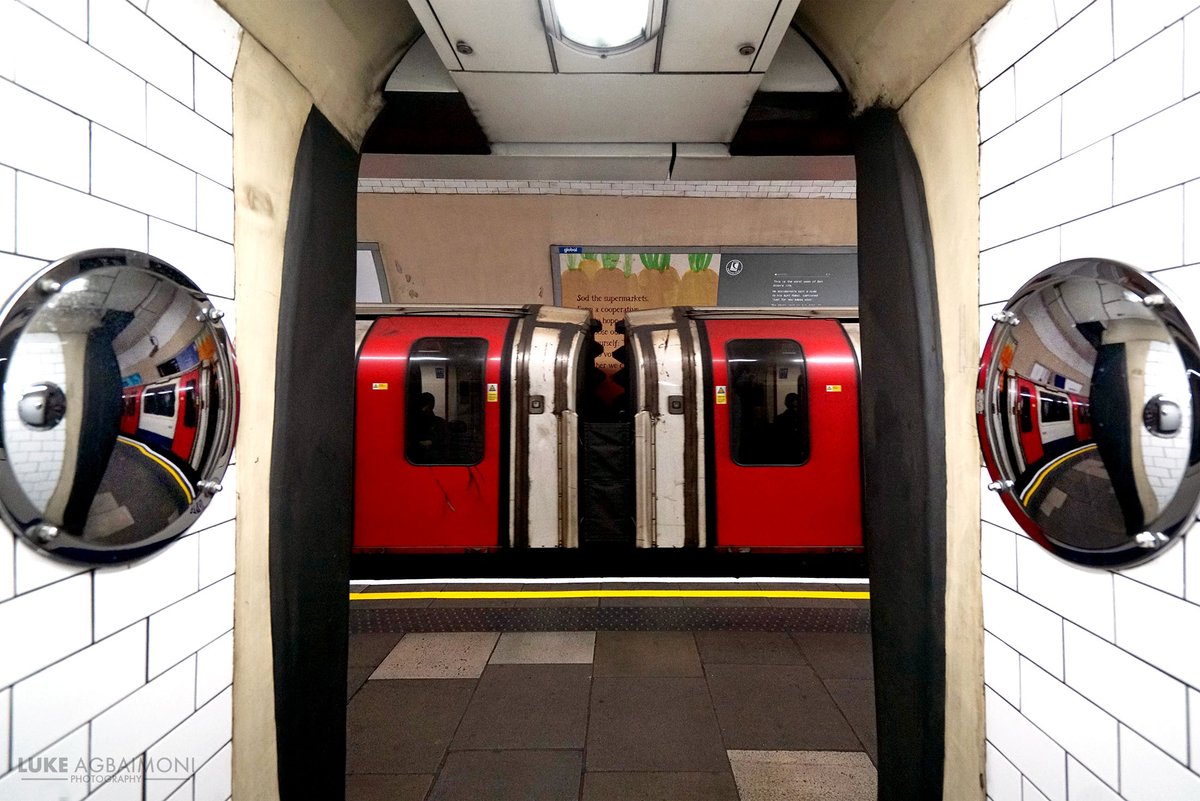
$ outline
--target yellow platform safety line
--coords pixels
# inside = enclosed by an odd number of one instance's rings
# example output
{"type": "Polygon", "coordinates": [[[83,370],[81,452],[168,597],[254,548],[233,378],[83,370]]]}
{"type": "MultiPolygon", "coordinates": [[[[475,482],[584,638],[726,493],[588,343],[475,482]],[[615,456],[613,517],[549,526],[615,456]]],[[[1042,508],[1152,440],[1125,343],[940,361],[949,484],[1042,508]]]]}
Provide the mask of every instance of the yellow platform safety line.
{"type": "Polygon", "coordinates": [[[185,476],[172,464],[150,450],[142,444],[138,442],[123,436],[117,436],[119,441],[135,449],[154,462],[163,467],[166,471],[182,489],[189,505],[193,502],[195,496],[185,476]]]}
{"type": "Polygon", "coordinates": [[[1035,481],[1022,492],[1020,500],[1021,504],[1025,505],[1048,475],[1065,462],[1081,455],[1097,449],[1097,445],[1093,443],[1067,452],[1039,470],[1035,481]]]}
{"type": "Polygon", "coordinates": [[[763,590],[695,590],[614,589],[608,590],[493,591],[419,591],[397,592],[353,592],[348,595],[351,600],[491,599],[556,599],[579,598],[776,598],[868,600],[871,594],[866,591],[763,590]]]}

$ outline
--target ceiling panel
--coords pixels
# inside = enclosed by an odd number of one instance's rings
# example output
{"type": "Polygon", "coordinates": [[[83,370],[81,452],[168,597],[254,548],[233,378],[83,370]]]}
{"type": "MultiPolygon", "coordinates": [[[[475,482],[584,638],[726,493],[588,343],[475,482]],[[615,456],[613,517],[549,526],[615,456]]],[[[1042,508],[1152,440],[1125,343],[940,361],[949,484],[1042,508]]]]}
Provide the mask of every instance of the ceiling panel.
{"type": "Polygon", "coordinates": [[[404,55],[385,85],[385,92],[456,92],[457,88],[450,76],[445,65],[438,55],[428,35],[422,35],[404,55]]]}
{"type": "Polygon", "coordinates": [[[762,76],[751,73],[702,76],[675,75],[577,74],[505,74],[462,72],[452,74],[491,142],[730,142],[762,76]]]}
{"type": "Polygon", "coordinates": [[[798,36],[790,27],[800,0],[781,0],[768,30],[756,54],[752,70],[758,72],[764,72],[769,70],[781,42],[787,34],[798,36]]]}
{"type": "Polygon", "coordinates": [[[546,34],[542,24],[540,6],[535,0],[433,0],[431,4],[447,40],[452,47],[460,40],[469,44],[473,51],[470,55],[458,53],[457,60],[465,70],[524,72],[550,72],[552,68],[546,34]]]}
{"type": "Polygon", "coordinates": [[[735,5],[736,13],[732,13],[729,0],[691,0],[668,4],[662,36],[663,42],[659,68],[661,72],[748,72],[754,63],[756,54],[774,17],[778,4],[777,0],[739,0],[735,5]],[[755,52],[750,55],[741,55],[737,48],[746,43],[754,46],[755,52]]]}
{"type": "Polygon", "coordinates": [[[567,73],[610,73],[615,72],[638,73],[653,73],[657,44],[656,39],[645,43],[641,46],[628,52],[608,56],[604,58],[579,52],[556,40],[552,40],[557,65],[560,72],[567,73]]]}
{"type": "Polygon", "coordinates": [[[420,22],[422,28],[426,33],[438,55],[448,69],[453,70],[461,69],[456,53],[451,45],[442,33],[440,24],[437,17],[426,0],[409,0],[409,4],[420,22]]]}
{"type": "Polygon", "coordinates": [[[839,82],[822,59],[804,39],[795,30],[789,30],[783,39],[758,90],[765,92],[837,92],[841,90],[839,82]]]}

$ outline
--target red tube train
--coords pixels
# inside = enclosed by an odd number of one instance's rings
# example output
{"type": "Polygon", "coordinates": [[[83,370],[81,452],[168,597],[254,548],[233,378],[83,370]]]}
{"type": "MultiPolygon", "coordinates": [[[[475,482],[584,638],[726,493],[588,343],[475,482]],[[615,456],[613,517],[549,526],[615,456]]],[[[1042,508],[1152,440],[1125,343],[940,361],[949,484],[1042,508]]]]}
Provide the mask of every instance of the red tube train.
{"type": "Polygon", "coordinates": [[[605,375],[591,365],[598,351],[589,312],[549,307],[410,307],[360,306],[357,331],[355,553],[444,553],[529,548],[617,547],[806,552],[857,551],[862,549],[857,324],[853,309],[797,311],[667,308],[626,315],[624,347],[613,355],[625,366],[614,378],[627,391],[610,405],[599,401],[595,390],[605,375]]]}
{"type": "Polygon", "coordinates": [[[162,381],[128,387],[123,390],[120,423],[120,432],[161,452],[173,454],[181,462],[197,470],[206,438],[210,435],[207,397],[211,390],[212,371],[209,363],[202,363],[192,369],[162,381]]]}

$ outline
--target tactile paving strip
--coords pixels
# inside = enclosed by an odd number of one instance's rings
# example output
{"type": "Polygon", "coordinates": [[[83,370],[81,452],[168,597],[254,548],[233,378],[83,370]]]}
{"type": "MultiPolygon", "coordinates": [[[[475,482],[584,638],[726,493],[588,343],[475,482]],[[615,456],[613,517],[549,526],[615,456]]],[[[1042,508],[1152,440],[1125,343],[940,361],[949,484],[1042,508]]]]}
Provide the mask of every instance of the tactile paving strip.
{"type": "Polygon", "coordinates": [[[352,608],[350,614],[350,633],[394,632],[629,631],[790,631],[844,633],[866,633],[869,629],[869,609],[859,608],[796,607],[621,607],[463,608],[352,608]]]}

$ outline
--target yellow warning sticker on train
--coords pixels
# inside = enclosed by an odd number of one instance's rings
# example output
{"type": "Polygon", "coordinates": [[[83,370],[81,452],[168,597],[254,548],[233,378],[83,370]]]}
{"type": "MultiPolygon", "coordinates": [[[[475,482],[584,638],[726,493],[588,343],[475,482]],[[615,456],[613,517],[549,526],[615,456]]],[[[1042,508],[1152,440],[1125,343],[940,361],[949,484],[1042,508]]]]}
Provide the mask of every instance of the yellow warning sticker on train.
{"type": "Polygon", "coordinates": [[[725,405],[727,401],[727,395],[726,386],[722,385],[718,385],[715,389],[715,403],[718,405],[725,405]]]}
{"type": "Polygon", "coordinates": [[[833,384],[829,385],[826,385],[826,392],[834,393],[838,393],[842,392],[842,385],[838,384],[833,384]]]}
{"type": "Polygon", "coordinates": [[[388,390],[389,386],[388,382],[376,382],[372,384],[372,390],[388,390]]]}
{"type": "Polygon", "coordinates": [[[498,384],[494,383],[489,383],[487,386],[487,402],[493,403],[498,401],[498,384]]]}

